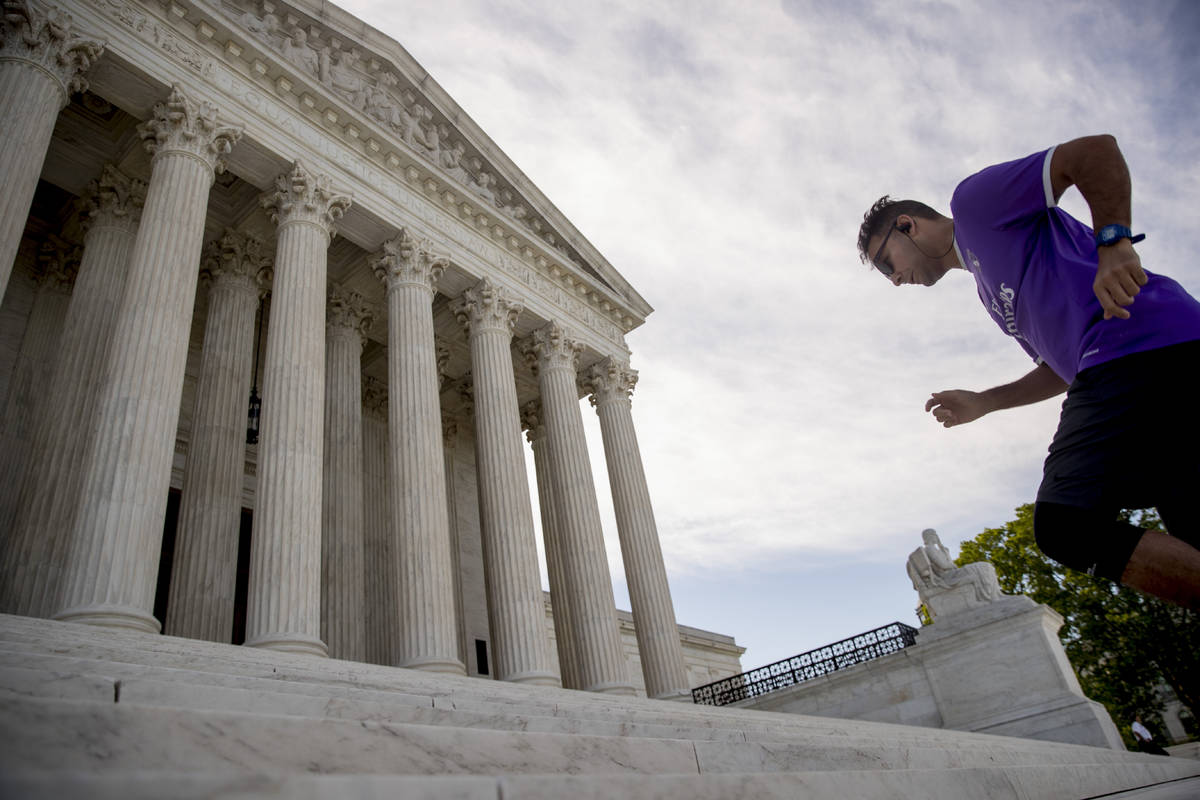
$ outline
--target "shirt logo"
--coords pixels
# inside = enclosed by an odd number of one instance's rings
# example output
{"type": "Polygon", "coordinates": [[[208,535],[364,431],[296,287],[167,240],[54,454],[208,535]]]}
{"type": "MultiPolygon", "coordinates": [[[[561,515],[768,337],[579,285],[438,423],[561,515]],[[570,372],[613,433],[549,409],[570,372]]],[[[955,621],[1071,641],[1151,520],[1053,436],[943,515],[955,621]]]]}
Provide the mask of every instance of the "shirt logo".
{"type": "Polygon", "coordinates": [[[1003,322],[1003,326],[1009,335],[1021,339],[1025,339],[1017,327],[1015,320],[1015,303],[1016,291],[1001,281],[998,297],[993,298],[991,305],[991,311],[1003,322]]]}
{"type": "Polygon", "coordinates": [[[973,272],[977,271],[982,264],[974,252],[969,249],[967,251],[967,258],[971,266],[970,271],[973,272]]]}

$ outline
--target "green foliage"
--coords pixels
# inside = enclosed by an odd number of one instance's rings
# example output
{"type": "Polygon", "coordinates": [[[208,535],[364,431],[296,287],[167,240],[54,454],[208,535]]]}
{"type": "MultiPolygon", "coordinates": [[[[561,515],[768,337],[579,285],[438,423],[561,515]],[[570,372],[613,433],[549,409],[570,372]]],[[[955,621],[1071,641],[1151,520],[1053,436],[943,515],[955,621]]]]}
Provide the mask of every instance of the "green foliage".
{"type": "MultiPolygon", "coordinates": [[[[1101,578],[1069,570],[1041,554],[1033,535],[1033,504],[1027,504],[1016,509],[1017,518],[1001,528],[989,529],[962,544],[957,565],[986,560],[994,565],[1002,591],[1011,594],[1025,594],[1057,611],[1065,619],[1059,635],[1086,695],[1106,706],[1131,746],[1129,725],[1138,713],[1162,742],[1164,732],[1153,728],[1164,707],[1155,687],[1165,682],[1196,716],[1200,710],[1200,615],[1101,578]]],[[[1133,512],[1126,515],[1134,524],[1150,529],[1162,527],[1154,512],[1133,512]]]]}

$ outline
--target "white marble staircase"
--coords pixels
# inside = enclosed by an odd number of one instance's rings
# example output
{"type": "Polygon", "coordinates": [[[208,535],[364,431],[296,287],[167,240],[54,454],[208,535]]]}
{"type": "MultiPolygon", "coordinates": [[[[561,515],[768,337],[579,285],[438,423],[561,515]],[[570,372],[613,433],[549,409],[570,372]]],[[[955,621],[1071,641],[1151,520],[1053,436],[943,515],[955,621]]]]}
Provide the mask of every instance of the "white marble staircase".
{"type": "Polygon", "coordinates": [[[955,798],[1089,798],[1141,788],[1161,800],[1200,796],[1200,761],[940,730],[612,697],[426,673],[20,617],[0,616],[0,797],[111,798],[485,798],[492,800],[623,798],[955,798]]]}

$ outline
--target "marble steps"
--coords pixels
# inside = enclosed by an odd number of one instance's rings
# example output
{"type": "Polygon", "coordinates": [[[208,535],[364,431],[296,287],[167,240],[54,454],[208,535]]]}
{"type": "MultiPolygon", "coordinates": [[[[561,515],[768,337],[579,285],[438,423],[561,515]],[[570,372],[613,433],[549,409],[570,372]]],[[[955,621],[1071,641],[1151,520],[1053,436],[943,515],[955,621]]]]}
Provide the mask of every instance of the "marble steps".
{"type": "MultiPolygon", "coordinates": [[[[428,729],[550,735],[575,739],[607,738],[619,741],[596,745],[601,749],[622,751],[626,742],[691,741],[689,764],[719,760],[721,771],[789,771],[821,768],[952,769],[982,766],[1027,766],[1035,764],[1106,764],[1109,753],[1091,748],[1041,748],[1031,753],[1021,742],[1006,747],[1001,739],[985,742],[988,746],[947,747],[894,736],[887,738],[839,737],[821,733],[745,736],[735,729],[699,729],[677,724],[599,723],[586,719],[478,713],[468,710],[401,706],[397,715],[395,709],[309,696],[135,678],[121,683],[119,704],[109,679],[94,675],[5,668],[0,671],[0,711],[12,719],[35,713],[37,703],[46,702],[46,710],[36,714],[50,718],[68,716],[82,708],[88,710],[85,719],[106,715],[109,708],[119,709],[114,726],[145,708],[151,713],[182,712],[170,718],[184,717],[188,711],[205,713],[206,726],[235,730],[246,725],[246,716],[295,728],[306,726],[314,729],[314,742],[330,736],[340,740],[339,726],[313,724],[326,721],[388,732],[390,736],[403,729],[407,738],[438,742],[446,737],[439,731],[428,729]]],[[[1154,761],[1137,754],[1132,760],[1154,761]]],[[[254,735],[274,736],[266,729],[254,735]]],[[[62,725],[76,724],[63,718],[62,725]]]]}
{"type": "MultiPolygon", "coordinates": [[[[80,645],[91,657],[44,651],[44,643],[0,638],[0,684],[10,694],[112,702],[119,688],[119,702],[188,708],[240,710],[266,713],[557,733],[581,733],[722,741],[825,743],[836,741],[894,743],[900,731],[909,746],[937,748],[953,743],[958,750],[980,748],[989,754],[1013,750],[1028,759],[1028,746],[1021,740],[927,729],[685,705],[642,700],[614,703],[611,698],[581,693],[519,687],[471,679],[435,679],[438,695],[394,687],[429,680],[423,673],[299,657],[300,664],[316,669],[304,679],[291,669],[280,669],[278,654],[267,656],[274,678],[245,674],[226,659],[203,662],[194,654],[170,652],[167,666],[139,643],[165,638],[123,633],[134,641],[80,645]],[[394,686],[372,686],[368,674],[353,683],[321,681],[323,666],[340,675],[344,667],[384,673],[394,686]],[[495,702],[514,691],[520,697],[495,702]]],[[[1094,758],[1096,750],[1050,743],[1054,758],[1094,758]]],[[[260,661],[265,653],[173,639],[187,649],[219,648],[260,661]]]]}
{"type": "MultiPolygon", "coordinates": [[[[61,800],[161,800],[167,786],[172,800],[208,800],[225,797],[249,800],[284,798],[291,800],[379,800],[396,797],[405,800],[584,800],[662,800],[680,798],[691,800],[730,800],[736,798],[783,800],[830,798],[861,800],[906,800],[914,798],[957,800],[1021,800],[1095,797],[1095,782],[1082,772],[1067,777],[1079,790],[1063,791],[1063,773],[1042,768],[996,769],[979,768],[949,771],[835,771],[798,774],[749,774],[648,776],[425,776],[259,775],[139,771],[108,775],[63,771],[51,775],[31,773],[0,775],[0,797],[57,798],[61,800]]],[[[1139,800],[1194,800],[1200,784],[1188,780],[1159,785],[1148,794],[1133,792],[1139,800]]],[[[1105,794],[1106,800],[1120,800],[1127,794],[1105,794]]]]}
{"type": "Polygon", "coordinates": [[[1167,760],[1088,760],[1084,763],[1021,764],[1005,758],[982,764],[976,754],[945,748],[911,748],[898,743],[890,747],[830,744],[732,743],[634,737],[547,734],[324,719],[60,700],[0,699],[0,736],[7,744],[0,753],[0,774],[70,772],[121,774],[160,765],[178,772],[276,774],[412,775],[583,775],[606,779],[613,776],[809,774],[815,772],[952,772],[963,769],[1067,771],[1099,789],[1128,788],[1182,777],[1177,765],[1167,760]]]}
{"type": "Polygon", "coordinates": [[[160,796],[163,784],[172,786],[171,796],[320,797],[647,797],[795,797],[801,789],[819,797],[1086,797],[1200,774],[1200,763],[1068,745],[939,730],[623,698],[449,676],[0,615],[0,733],[11,745],[0,757],[0,796],[160,796]],[[310,772],[342,772],[327,781],[310,772]],[[3,780],[24,780],[8,793],[3,780]],[[194,795],[175,790],[176,785],[195,787],[194,795]]]}

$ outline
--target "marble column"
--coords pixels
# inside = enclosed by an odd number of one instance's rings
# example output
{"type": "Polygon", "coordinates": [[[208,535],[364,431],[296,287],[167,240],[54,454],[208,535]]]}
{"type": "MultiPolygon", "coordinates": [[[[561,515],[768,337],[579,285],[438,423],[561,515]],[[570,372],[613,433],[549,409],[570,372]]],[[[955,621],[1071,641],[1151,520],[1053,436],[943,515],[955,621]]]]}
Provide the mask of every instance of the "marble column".
{"type": "Polygon", "coordinates": [[[360,294],[331,285],[327,308],[326,339],[325,404],[321,572],[322,639],[327,643],[330,657],[353,661],[364,661],[366,644],[364,568],[364,471],[361,353],[372,318],[372,311],[360,294]]]}
{"type": "Polygon", "coordinates": [[[38,421],[50,400],[49,391],[60,340],[82,249],[52,235],[39,246],[37,273],[37,288],[27,320],[6,398],[0,411],[0,452],[4,453],[0,467],[0,532],[7,534],[11,529],[23,477],[33,454],[33,439],[38,421]]]}
{"type": "Polygon", "coordinates": [[[333,192],[327,177],[311,173],[297,161],[289,172],[277,177],[275,191],[263,195],[262,204],[278,227],[270,322],[265,353],[256,504],[252,538],[246,645],[325,656],[328,650],[320,638],[323,429],[327,252],[337,221],[350,205],[350,197],[333,192]]]}
{"type": "Polygon", "coordinates": [[[574,634],[581,688],[590,691],[633,695],[616,615],[613,591],[604,544],[601,523],[579,405],[576,369],[581,347],[559,323],[551,322],[536,330],[522,347],[538,377],[546,436],[546,446],[559,543],[569,599],[570,627],[574,634]]]}
{"type": "Polygon", "coordinates": [[[46,618],[57,609],[59,581],[70,531],[73,527],[83,473],[80,467],[95,435],[95,427],[76,423],[94,418],[97,398],[96,391],[101,383],[146,193],[146,182],[129,178],[109,164],[85,189],[81,219],[85,232],[81,263],[59,341],[46,405],[35,426],[31,460],[22,480],[12,532],[1,568],[6,579],[0,589],[5,612],[46,618]]]}
{"type": "Polygon", "coordinates": [[[458,657],[444,463],[432,305],[436,284],[444,268],[444,260],[432,254],[427,243],[416,241],[404,230],[398,236],[384,243],[382,251],[372,260],[372,267],[386,286],[388,310],[388,347],[389,395],[391,407],[404,411],[390,416],[391,516],[395,528],[400,624],[398,666],[465,675],[465,669],[458,657]]]}
{"type": "Polygon", "coordinates": [[[599,415],[606,460],[643,673],[648,697],[661,699],[690,698],[690,688],[655,520],[631,412],[631,395],[637,380],[637,372],[610,358],[590,367],[583,376],[582,383],[599,415]]]}
{"type": "Polygon", "coordinates": [[[100,389],[96,417],[97,435],[84,466],[80,508],[71,534],[58,619],[158,632],[159,624],[152,614],[163,528],[209,192],[216,171],[224,169],[221,158],[242,135],[238,129],[217,125],[217,110],[207,103],[196,103],[175,86],[166,102],[155,105],[152,118],[138,129],[152,155],[152,171],[139,230],[114,331],[106,377],[100,389]]]}
{"type": "Polygon", "coordinates": [[[563,688],[582,689],[574,636],[570,619],[570,596],[566,589],[553,490],[546,448],[545,432],[540,401],[532,401],[521,408],[522,422],[533,451],[544,546],[546,558],[558,659],[563,688]]]}
{"type": "MultiPolygon", "coordinates": [[[[456,625],[459,661],[466,667],[469,662],[468,641],[465,621],[461,559],[461,548],[456,503],[454,455],[458,434],[458,421],[456,416],[442,412],[442,426],[445,480],[447,489],[447,512],[450,536],[451,564],[453,584],[454,614],[456,625]]],[[[439,365],[441,358],[439,350],[439,365]]]]}
{"type": "Polygon", "coordinates": [[[453,312],[469,333],[474,381],[475,427],[480,518],[494,670],[497,679],[546,685],[558,684],[550,663],[532,515],[522,441],[511,349],[513,327],[523,306],[511,299],[508,293],[485,278],[454,302],[453,312]]]}
{"type": "Polygon", "coordinates": [[[4,295],[59,111],[66,106],[72,93],[86,90],[87,83],[83,76],[103,51],[103,44],[76,35],[70,15],[53,6],[36,8],[27,0],[6,0],[0,20],[0,106],[4,111],[0,116],[0,175],[4,175],[4,191],[0,193],[0,297],[4,295]]]}
{"type": "Polygon", "coordinates": [[[363,410],[364,506],[364,577],[366,658],[372,664],[393,665],[396,658],[396,641],[399,632],[398,601],[392,529],[389,510],[388,406],[385,382],[366,375],[362,381],[363,410]]]}
{"type": "Polygon", "coordinates": [[[170,635],[227,643],[232,640],[237,561],[245,465],[247,416],[255,340],[254,324],[260,291],[270,280],[270,260],[260,239],[227,228],[221,238],[208,244],[202,263],[201,279],[209,285],[208,308],[190,439],[186,456],[165,630],[170,635]]]}

